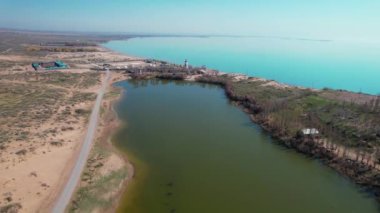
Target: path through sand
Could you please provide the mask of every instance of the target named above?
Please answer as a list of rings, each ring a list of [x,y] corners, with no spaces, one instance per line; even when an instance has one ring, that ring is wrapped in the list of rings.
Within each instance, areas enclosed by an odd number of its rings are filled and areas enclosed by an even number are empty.
[[[65,211],[66,207],[69,203],[79,181],[84,167],[85,167],[89,154],[91,150],[97,127],[98,119],[102,100],[110,78],[110,72],[107,68],[106,75],[106,79],[103,84],[99,92],[94,106],[91,115],[88,128],[87,133],[75,166],[72,171],[68,181],[65,186],[54,207],[52,212],[57,213],[61,213]]]

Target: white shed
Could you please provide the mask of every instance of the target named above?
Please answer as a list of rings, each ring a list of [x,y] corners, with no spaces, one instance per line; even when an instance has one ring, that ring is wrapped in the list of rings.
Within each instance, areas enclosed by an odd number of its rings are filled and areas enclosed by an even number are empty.
[[[313,128],[304,128],[306,129],[302,129],[303,136],[304,135],[318,135],[319,133],[319,131],[317,129]]]

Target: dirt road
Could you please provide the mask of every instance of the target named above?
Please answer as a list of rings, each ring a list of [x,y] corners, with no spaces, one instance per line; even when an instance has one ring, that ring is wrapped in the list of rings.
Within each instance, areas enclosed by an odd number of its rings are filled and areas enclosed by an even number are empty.
[[[102,85],[102,86],[98,93],[97,98],[92,111],[90,118],[87,132],[78,157],[76,163],[64,188],[56,202],[53,208],[52,212],[57,213],[63,213],[69,203],[79,181],[84,167],[85,167],[87,159],[89,155],[96,132],[99,114],[100,109],[102,100],[108,84],[110,79],[110,72],[107,68],[106,74],[106,78]]]

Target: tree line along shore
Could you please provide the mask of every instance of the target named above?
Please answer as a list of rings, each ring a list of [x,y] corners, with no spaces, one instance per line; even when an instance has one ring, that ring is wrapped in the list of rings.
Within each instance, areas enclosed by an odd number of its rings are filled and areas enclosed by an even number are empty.
[[[190,81],[220,85],[225,91],[226,96],[233,102],[242,107],[252,120],[268,132],[280,144],[317,159],[366,188],[380,199],[380,96],[364,94],[326,88],[320,90],[286,85],[270,80],[246,76],[241,74],[229,74],[203,68],[186,68],[182,66],[159,61],[149,60],[148,62],[154,64],[143,68],[129,68],[124,71],[134,79],[144,79],[155,78],[171,80]]]
[[[0,94],[10,100],[16,98],[19,102],[0,103],[1,112],[8,110],[24,114],[23,120],[30,118],[33,122],[42,124],[26,135],[21,130],[20,135],[8,134],[17,131],[21,128],[28,129],[34,126],[17,126],[7,125],[2,128],[0,140],[1,158],[8,157],[20,162],[14,167],[30,160],[28,157],[42,151],[57,153],[66,148],[67,156],[74,155],[67,150],[71,147],[77,147],[81,144],[80,137],[89,113],[88,109],[95,97],[94,91],[99,85],[103,69],[110,69],[113,74],[113,82],[130,78],[137,79],[158,78],[168,80],[191,81],[220,85],[225,91],[227,97],[234,103],[242,107],[252,120],[263,128],[282,145],[317,159],[366,188],[378,198],[380,197],[380,154],[379,150],[380,138],[380,100],[378,96],[325,88],[320,90],[290,86],[273,81],[237,74],[228,74],[200,67],[188,67],[155,60],[146,60],[129,57],[114,53],[100,46],[102,42],[115,39],[126,39],[126,36],[91,36],[43,35],[14,32],[0,32],[0,63],[1,67],[0,78]],[[101,183],[106,180],[115,181],[113,190],[117,196],[124,188],[119,185],[129,177],[125,169],[126,162],[121,163],[119,159],[110,153],[116,152],[108,145],[110,131],[106,128],[107,120],[112,118],[111,103],[120,96],[112,89],[107,95],[101,113],[105,120],[101,122],[101,130],[104,134],[99,135],[81,181],[81,185],[69,210],[74,212],[83,209],[103,209],[115,208],[115,202],[110,202],[108,197],[93,196],[103,189]],[[61,59],[70,65],[70,71],[36,72],[30,70],[30,63],[37,60],[52,60]],[[18,202],[16,193],[11,200],[0,204],[0,208],[17,209],[30,206],[36,208],[37,204],[29,204],[30,197]],[[54,190],[58,190],[53,181],[44,185],[45,194],[38,195],[41,202],[45,198],[52,199]],[[17,144],[24,141],[33,141],[27,145],[32,148],[18,154],[13,153],[20,149]],[[21,122],[9,113],[1,113],[2,119],[17,122]],[[67,134],[73,134],[76,130],[77,138],[67,141],[62,137]],[[65,123],[69,118],[79,127],[67,128]],[[35,94],[40,98],[39,107],[29,94]],[[40,140],[38,132],[51,130]],[[56,126],[47,126],[43,124],[53,119]],[[26,179],[41,174],[30,171]],[[89,205],[94,200],[100,201],[98,206]],[[317,130],[318,134],[309,134],[312,129]],[[114,167],[118,169],[108,171],[106,167]],[[98,152],[108,146],[106,153]],[[18,182],[23,181],[22,177],[15,177]],[[48,156],[40,159],[47,163]],[[97,174],[103,174],[103,178],[97,178]]]

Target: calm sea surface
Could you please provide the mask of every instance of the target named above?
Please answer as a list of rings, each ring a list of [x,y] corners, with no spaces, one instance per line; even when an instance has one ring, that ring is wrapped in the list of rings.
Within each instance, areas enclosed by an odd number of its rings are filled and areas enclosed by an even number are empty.
[[[141,57],[158,59],[180,64],[187,58],[191,65],[199,66],[204,65],[221,71],[243,73],[251,76],[267,78],[294,85],[317,88],[326,87],[375,94],[380,93],[380,44],[361,43],[337,41],[318,41],[269,38],[230,38],[220,37],[198,38],[137,38],[124,41],[111,41],[104,46],[119,52]]]
[[[116,109],[120,117],[126,124],[114,138],[115,143],[128,154],[129,159],[135,166],[135,175],[125,194],[118,212],[139,213],[304,213],[378,213],[377,204],[373,198],[362,192],[353,184],[326,167],[291,150],[286,149],[278,145],[256,125],[251,122],[247,115],[227,100],[222,89],[213,85],[167,81],[151,80],[149,81],[126,81],[117,83],[125,92]]]

